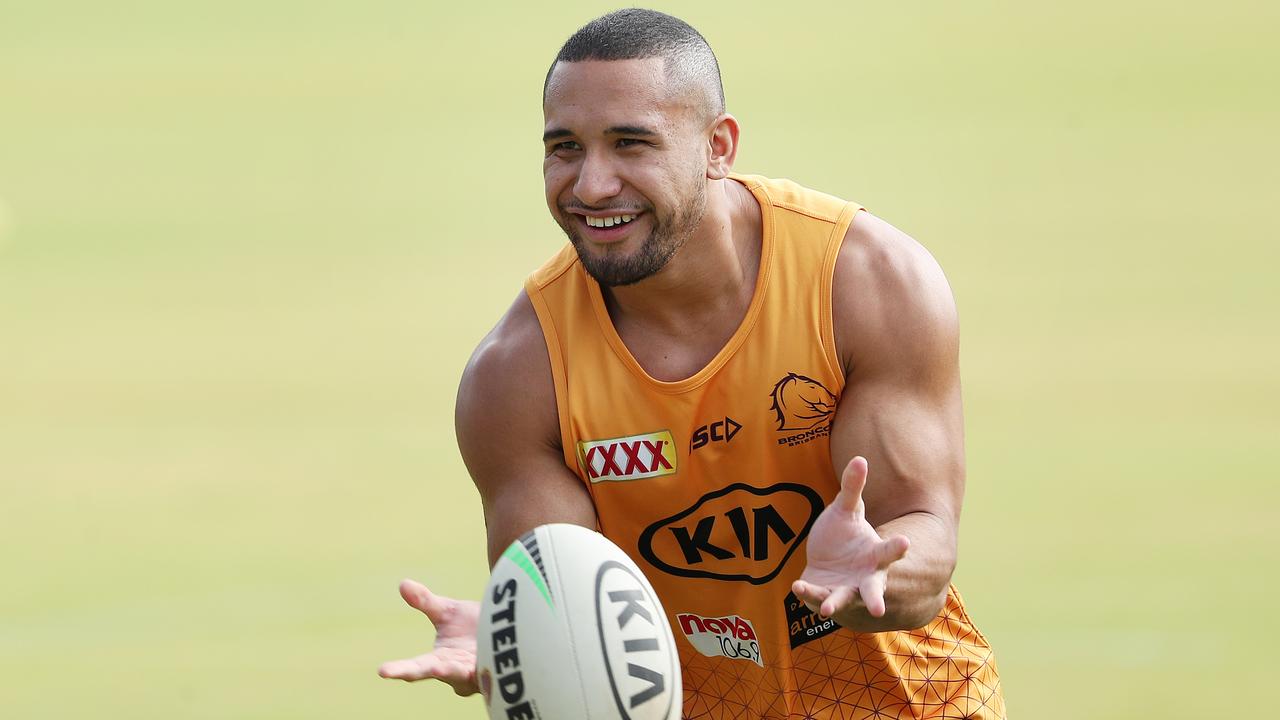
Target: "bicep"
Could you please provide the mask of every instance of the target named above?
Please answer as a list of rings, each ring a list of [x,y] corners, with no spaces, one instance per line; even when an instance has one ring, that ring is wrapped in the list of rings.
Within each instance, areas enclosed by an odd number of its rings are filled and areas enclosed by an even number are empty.
[[[486,526],[488,556],[491,567],[510,543],[536,526],[549,523],[569,523],[595,528],[597,523],[593,503],[583,483],[566,464],[560,447],[558,414],[547,349],[531,305],[522,293],[496,328],[482,342],[470,360],[460,383],[455,414],[455,428],[462,457],[481,498]]]
[[[876,526],[911,513],[931,513],[954,532],[958,520],[964,485],[963,423],[958,358],[958,316],[948,283],[936,261],[922,246],[884,221],[860,212],[847,234],[837,261],[833,298],[837,342],[846,370],[846,384],[832,429],[832,459],[838,474],[855,454],[868,458],[869,470],[864,497],[869,521]]]
[[[963,426],[958,379],[945,391],[928,391],[891,382],[855,382],[847,386],[834,421],[831,446],[833,464],[839,473],[854,456],[861,455],[868,460],[868,479],[863,494],[868,520],[874,527],[911,513],[927,513],[935,516],[953,530],[957,527],[964,486]]]

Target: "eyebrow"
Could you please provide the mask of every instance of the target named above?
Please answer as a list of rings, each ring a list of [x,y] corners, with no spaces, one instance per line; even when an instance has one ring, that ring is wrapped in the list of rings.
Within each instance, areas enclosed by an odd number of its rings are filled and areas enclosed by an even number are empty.
[[[632,136],[655,137],[659,134],[655,131],[641,126],[614,126],[605,130],[605,135],[627,135]]]
[[[604,131],[604,135],[620,135],[646,137],[657,137],[658,133],[654,130],[640,126],[620,125],[622,126],[611,126]],[[544,132],[542,139],[544,143],[554,140],[573,136],[574,134],[571,130],[564,128],[555,128]]]

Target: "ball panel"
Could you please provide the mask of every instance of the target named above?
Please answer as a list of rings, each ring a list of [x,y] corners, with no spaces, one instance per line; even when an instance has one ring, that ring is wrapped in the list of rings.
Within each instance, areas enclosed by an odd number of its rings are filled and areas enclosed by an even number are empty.
[[[617,560],[607,560],[599,566],[596,579],[596,626],[612,697],[619,717],[629,720],[664,720],[679,716],[679,667],[669,629],[664,625],[665,614],[651,589],[646,587],[637,569]]]
[[[573,654],[566,635],[558,629],[563,627],[563,615],[557,604],[541,552],[530,535],[511,544],[495,565],[483,598],[477,636],[477,674],[492,720],[528,720],[586,716],[581,690],[572,673],[564,673],[562,664],[548,662],[548,658],[570,658]]]
[[[669,623],[652,586],[624,552],[600,534],[575,525],[553,524],[541,526],[511,545],[496,564],[486,590],[478,636],[478,669],[483,687],[486,673],[491,675],[486,696],[492,720],[583,718],[590,720],[680,720],[681,687],[678,655]],[[518,651],[520,681],[513,680],[513,650]],[[508,611],[506,603],[514,602],[514,610]]]

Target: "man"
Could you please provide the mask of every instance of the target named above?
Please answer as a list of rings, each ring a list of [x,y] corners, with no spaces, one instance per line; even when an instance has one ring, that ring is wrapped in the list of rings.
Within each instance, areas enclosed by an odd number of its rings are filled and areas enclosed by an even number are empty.
[[[548,207],[571,243],[530,278],[509,311],[476,350],[460,383],[456,419],[459,447],[483,501],[491,564],[516,537],[541,523],[568,522],[599,529],[635,559],[656,588],[680,645],[686,718],[1001,718],[1005,713],[992,653],[951,586],[964,474],[956,312],[946,280],[931,255],[907,236],[855,205],[782,181],[732,174],[740,126],[725,110],[717,61],[702,36],[677,18],[634,8],[611,13],[586,25],[567,41],[548,72],[544,88],[544,176]],[[404,581],[400,593],[437,626],[436,648],[425,656],[383,664],[385,678],[443,680],[461,694],[474,693],[476,603],[439,598],[417,582]],[[733,626],[733,653],[716,640]]]

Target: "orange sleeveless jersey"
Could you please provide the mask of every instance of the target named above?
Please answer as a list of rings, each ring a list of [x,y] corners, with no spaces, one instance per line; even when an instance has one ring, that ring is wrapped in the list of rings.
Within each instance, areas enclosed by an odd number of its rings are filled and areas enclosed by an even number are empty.
[[[805,566],[805,538],[816,517],[839,489],[828,450],[831,420],[845,384],[834,346],[831,305],[832,272],[840,243],[859,206],[780,180],[734,175],[760,201],[763,223],[762,258],[753,298],[739,329],[709,364],[693,376],[677,382],[655,381],[635,360],[614,329],[597,283],[587,275],[569,244],[525,283],[549,347],[565,460],[586,485],[597,509],[601,531],[635,559],[657,590],[668,614],[681,655],[685,719],[1003,718],[1005,710],[990,646],[970,621],[953,586],[940,615],[914,632],[856,633],[811,614],[788,590]]]

